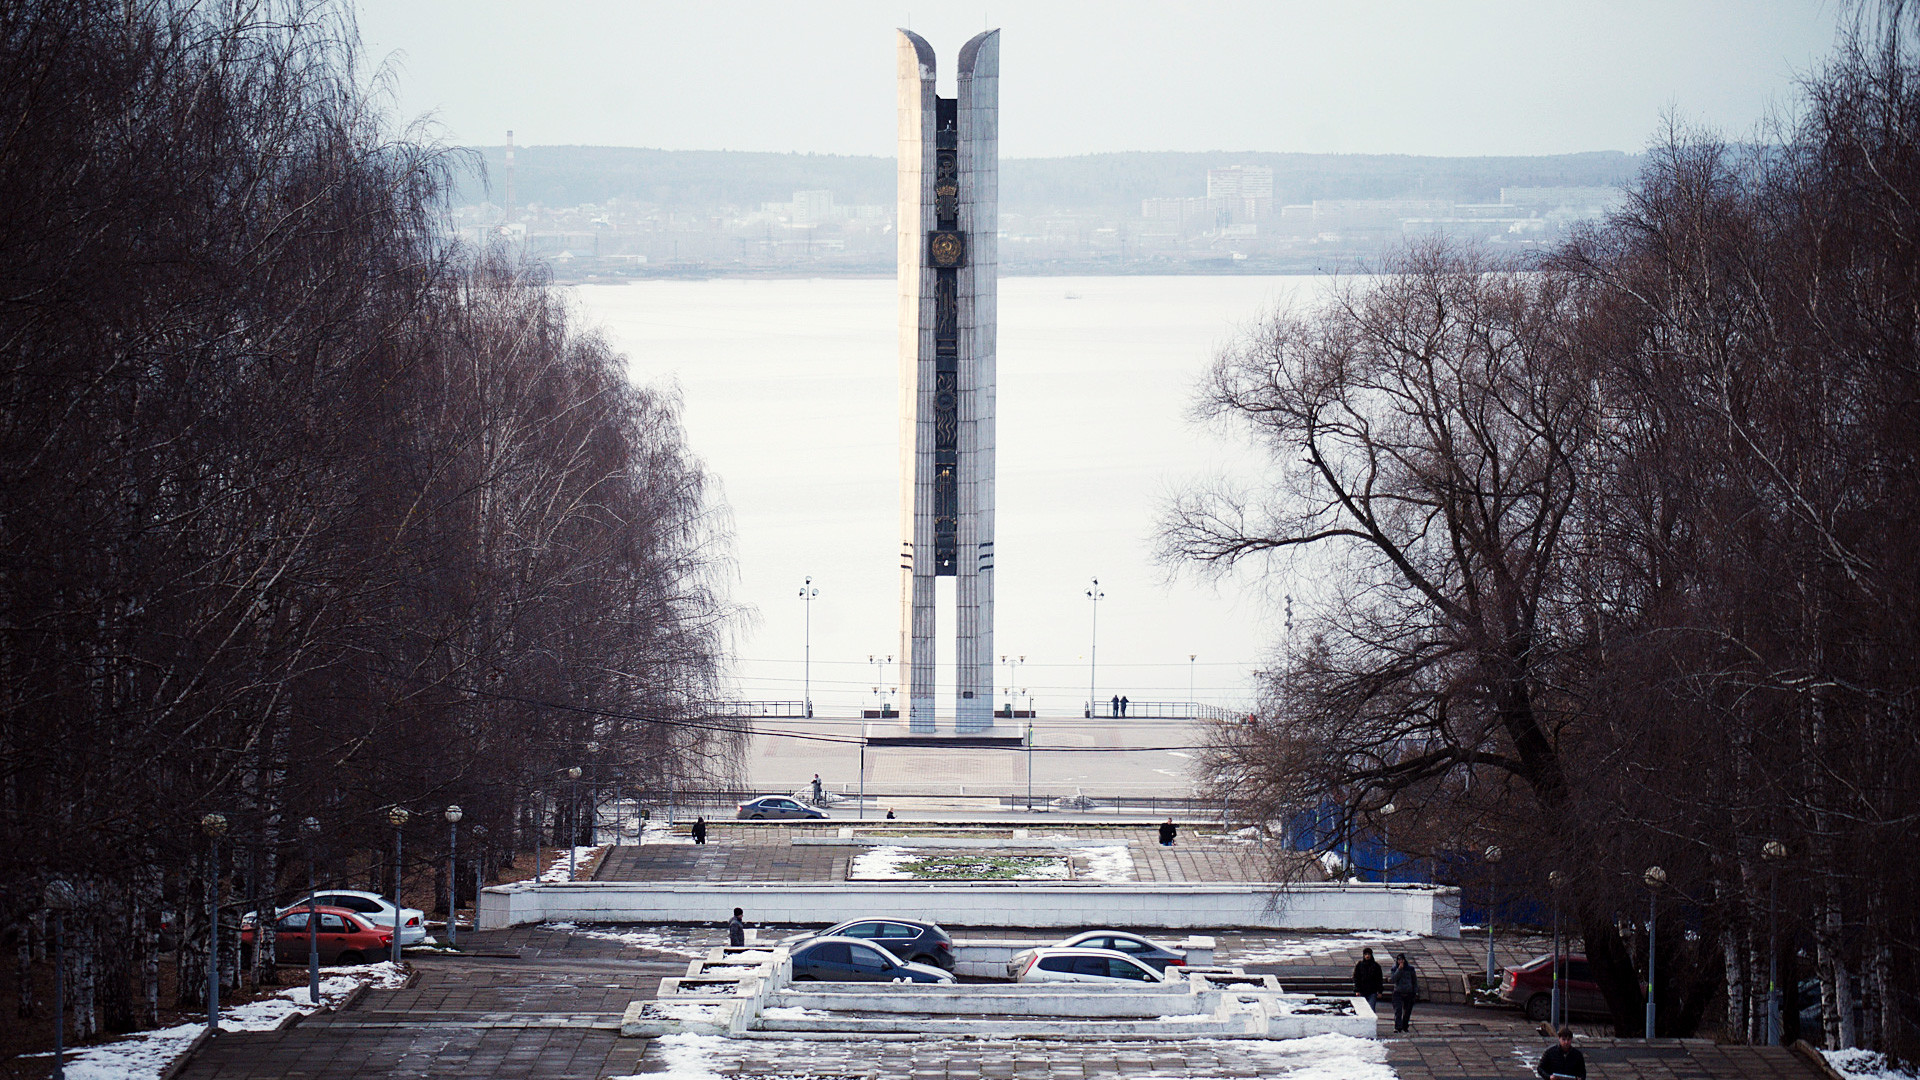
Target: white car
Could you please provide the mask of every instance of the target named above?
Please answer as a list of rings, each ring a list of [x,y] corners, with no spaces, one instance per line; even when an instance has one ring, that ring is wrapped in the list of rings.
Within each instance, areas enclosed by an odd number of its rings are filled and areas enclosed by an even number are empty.
[[[1029,951],[1026,965],[1014,976],[1018,982],[1075,982],[1109,984],[1158,984],[1175,978],[1123,953],[1109,949],[1048,947]]]
[[[1183,966],[1186,962],[1185,951],[1160,944],[1135,934],[1112,930],[1090,930],[1069,937],[1055,943],[1051,948],[1073,948],[1111,950],[1124,953],[1163,973],[1169,966]],[[1037,949],[1018,952],[1007,962],[1007,976],[1011,979],[1018,979],[1021,972],[1028,967]]]
[[[361,914],[378,929],[392,929],[394,922],[394,906],[390,901],[376,893],[367,890],[319,890],[312,896],[316,905],[344,908]],[[400,942],[403,947],[426,941],[427,935],[423,913],[420,909],[401,908]],[[288,912],[306,906],[309,898],[304,895],[277,911],[276,918],[284,917]]]

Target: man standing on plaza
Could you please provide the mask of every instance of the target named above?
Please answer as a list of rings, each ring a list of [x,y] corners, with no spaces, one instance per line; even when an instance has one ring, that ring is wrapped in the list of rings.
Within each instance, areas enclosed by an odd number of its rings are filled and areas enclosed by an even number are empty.
[[[1363,949],[1363,957],[1356,965],[1353,972],[1353,981],[1355,995],[1366,999],[1370,1007],[1377,1009],[1378,998],[1384,986],[1383,970],[1374,957],[1373,950],[1369,947]]]
[[[743,919],[743,908],[736,907],[727,925],[728,939],[728,945],[736,947],[745,946],[745,929]]]

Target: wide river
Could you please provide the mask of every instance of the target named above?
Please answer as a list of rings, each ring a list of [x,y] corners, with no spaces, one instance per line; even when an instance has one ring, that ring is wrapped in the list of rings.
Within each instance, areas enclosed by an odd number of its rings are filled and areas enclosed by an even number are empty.
[[[1251,700],[1254,672],[1272,655],[1280,634],[1279,597],[1298,588],[1277,571],[1250,568],[1220,581],[1160,565],[1152,554],[1163,504],[1174,491],[1219,477],[1258,478],[1263,456],[1236,436],[1196,424],[1189,416],[1199,382],[1217,353],[1279,304],[1309,304],[1325,292],[1329,280],[1315,277],[1007,278],[999,285],[997,602],[995,652],[1026,661],[996,671],[997,705],[1010,685],[1045,713],[1079,716],[1092,682],[1098,700],[1187,701],[1242,708]],[[808,679],[817,713],[845,713],[874,703],[884,675],[871,661],[899,654],[899,471],[895,288],[892,278],[802,280],[725,279],[574,287],[582,313],[627,357],[637,383],[678,386],[688,435],[731,512],[735,540],[733,598],[753,611],[735,630],[739,694],[752,700],[799,700]],[[811,628],[800,589],[812,577]],[[1104,596],[1096,611],[1087,594],[1095,577]],[[885,687],[899,686],[895,667],[884,672]],[[941,690],[941,713],[951,710],[951,689]],[[950,678],[950,658],[942,654],[943,688]]]

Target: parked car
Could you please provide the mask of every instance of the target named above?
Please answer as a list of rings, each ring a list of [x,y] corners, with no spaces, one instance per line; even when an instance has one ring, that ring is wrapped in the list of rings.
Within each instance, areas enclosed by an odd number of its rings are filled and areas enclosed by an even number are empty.
[[[736,818],[744,820],[779,819],[815,819],[828,817],[824,812],[804,805],[789,796],[764,796],[738,804]]]
[[[1019,982],[1075,982],[1109,984],[1151,984],[1171,981],[1175,976],[1147,965],[1126,954],[1110,949],[1051,947],[1031,950],[1027,965],[1014,976]]]
[[[791,951],[793,979],[797,981],[952,983],[955,977],[946,971],[924,964],[903,961],[873,942],[838,936],[819,936]]]
[[[363,916],[372,924],[392,930],[394,905],[379,894],[370,891],[337,889],[317,891],[311,898],[317,906],[342,908]],[[401,943],[403,947],[423,942],[427,936],[423,912],[419,909],[401,908]],[[290,911],[307,906],[309,898],[304,895],[296,900],[278,909],[277,917],[284,918]],[[248,913],[242,921],[251,921],[254,913]]]
[[[1076,948],[1107,949],[1123,953],[1163,973],[1170,966],[1185,966],[1186,952],[1156,943],[1134,934],[1109,930],[1092,930],[1077,934],[1056,943],[1049,948]],[[1021,972],[1028,967],[1036,950],[1026,950],[1011,957],[1007,964],[1008,978],[1018,979]]]
[[[894,956],[915,963],[925,964],[951,972],[954,966],[953,942],[949,934],[936,924],[900,919],[866,917],[842,922],[817,933],[805,933],[785,939],[784,944],[795,946],[818,937],[834,936],[870,941],[881,946]]]
[[[385,959],[390,951],[392,939],[391,925],[382,926],[373,921],[373,917],[342,908],[323,906],[313,910],[312,916],[318,920],[319,959],[321,963],[353,965]],[[309,958],[309,909],[302,907],[283,914],[275,927],[275,952],[278,963],[303,966]]]
[[[1536,1022],[1549,1020],[1553,972],[1551,956],[1543,954],[1519,965],[1505,967],[1499,991],[1501,1000],[1522,1007],[1528,1019]],[[1610,1011],[1600,987],[1594,979],[1584,954],[1563,956],[1562,983],[1563,1000],[1569,1013],[1605,1014]]]

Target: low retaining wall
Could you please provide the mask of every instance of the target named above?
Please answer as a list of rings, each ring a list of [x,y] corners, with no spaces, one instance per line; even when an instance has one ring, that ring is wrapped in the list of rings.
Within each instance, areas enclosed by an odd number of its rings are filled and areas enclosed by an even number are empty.
[[[753,922],[802,925],[829,924],[858,916],[881,915],[937,922],[950,927],[999,927],[1037,929],[1082,929],[1094,926],[1183,930],[1242,928],[1394,931],[1448,938],[1459,938],[1459,890],[1449,887],[1360,883],[1314,883],[1284,886],[1256,883],[1104,883],[1038,884],[887,882],[800,884],[748,882],[663,883],[581,882],[534,885],[522,883],[487,888],[480,896],[478,923],[483,930],[550,921],[623,923],[724,921],[738,905]]]

